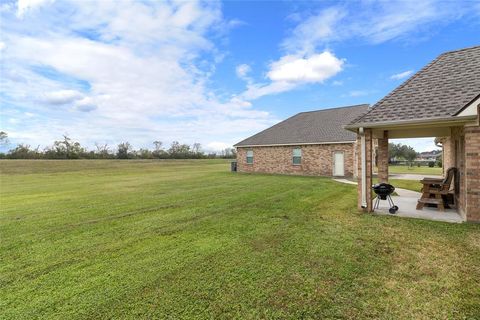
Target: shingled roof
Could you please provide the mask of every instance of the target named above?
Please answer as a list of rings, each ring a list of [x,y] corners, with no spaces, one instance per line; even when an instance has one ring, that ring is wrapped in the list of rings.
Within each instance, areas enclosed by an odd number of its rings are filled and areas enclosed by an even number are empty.
[[[480,94],[480,46],[447,52],[442,54],[374,105],[369,112],[353,121],[348,127],[353,128],[365,124],[365,125],[382,122],[389,122],[443,118],[456,115],[477,98]]]
[[[249,146],[272,145],[313,144],[320,143],[318,144],[356,141],[356,134],[346,130],[343,127],[354,119],[368,111],[369,104],[359,105],[299,113],[269,128],[246,139],[236,144],[236,147]]]

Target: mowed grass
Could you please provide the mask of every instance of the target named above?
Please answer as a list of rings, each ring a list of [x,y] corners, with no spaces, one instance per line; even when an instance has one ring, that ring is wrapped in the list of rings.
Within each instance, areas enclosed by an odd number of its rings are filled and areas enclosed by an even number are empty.
[[[420,193],[423,186],[418,180],[413,180],[393,179],[389,179],[389,183],[391,184],[397,188],[401,188],[410,190],[415,191]]]
[[[388,183],[393,185],[396,188],[400,188],[418,192],[420,193],[423,185],[417,180],[396,179],[392,179],[391,176],[388,181]],[[379,183],[378,178],[374,178],[372,182],[374,184]]]
[[[407,166],[398,166],[390,165],[389,168],[389,173],[392,174],[415,174],[436,175],[443,175],[443,169],[440,167],[434,167],[420,166],[422,167],[414,166],[411,167]]]
[[[480,313],[480,224],[454,224],[362,214],[356,211],[356,187],[324,178],[230,173],[228,161],[1,161],[0,262],[0,319],[155,319],[218,319],[297,318],[388,319],[479,319]]]

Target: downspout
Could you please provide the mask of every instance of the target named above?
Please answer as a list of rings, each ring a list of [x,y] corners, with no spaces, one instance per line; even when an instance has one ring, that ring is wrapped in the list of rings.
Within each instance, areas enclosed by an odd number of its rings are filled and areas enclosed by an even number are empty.
[[[367,192],[366,187],[366,145],[364,129],[365,128],[361,127],[359,128],[359,132],[361,139],[361,168],[362,172],[361,181],[361,207],[366,209],[367,205],[366,192]]]

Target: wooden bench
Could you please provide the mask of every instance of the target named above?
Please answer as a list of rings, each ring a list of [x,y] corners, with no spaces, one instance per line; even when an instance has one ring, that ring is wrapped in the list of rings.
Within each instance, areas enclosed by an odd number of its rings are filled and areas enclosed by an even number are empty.
[[[431,198],[423,198],[423,197],[419,199],[417,203],[417,210],[422,210],[425,204],[432,204],[437,205],[438,210],[440,211],[444,211],[445,207],[444,209],[443,199]]]
[[[454,177],[456,175],[457,169],[452,167],[448,169],[445,179],[439,179],[425,178],[419,182],[423,183],[422,192],[422,197],[418,200],[416,208],[418,210],[422,210],[425,204],[432,204],[436,205],[439,211],[444,211],[445,207],[443,198],[447,196],[453,192],[450,189],[451,184]]]

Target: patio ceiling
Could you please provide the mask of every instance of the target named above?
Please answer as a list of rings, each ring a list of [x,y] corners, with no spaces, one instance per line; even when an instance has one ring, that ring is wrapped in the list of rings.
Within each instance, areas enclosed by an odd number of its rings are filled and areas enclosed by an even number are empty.
[[[408,138],[442,137],[451,136],[451,127],[463,126],[469,123],[475,123],[475,119],[472,117],[464,117],[453,119],[451,118],[447,120],[439,119],[437,121],[423,122],[403,122],[379,123],[370,127],[374,138],[384,138],[384,131],[388,131],[388,135],[389,139]]]

